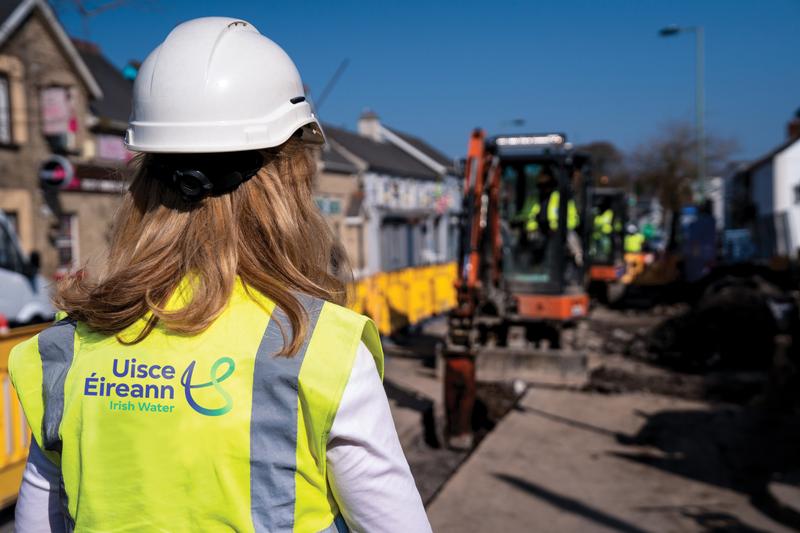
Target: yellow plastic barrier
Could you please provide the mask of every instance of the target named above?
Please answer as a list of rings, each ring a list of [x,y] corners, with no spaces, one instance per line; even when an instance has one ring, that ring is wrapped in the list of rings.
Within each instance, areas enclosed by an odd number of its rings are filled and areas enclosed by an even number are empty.
[[[457,270],[455,262],[403,269],[397,271],[380,273],[357,280],[352,290],[352,302],[350,306],[353,310],[370,316],[375,322],[381,334],[387,335],[406,326],[416,324],[430,317],[447,311],[456,305],[456,296],[454,285]]]
[[[19,402],[11,384],[8,373],[8,358],[12,347],[29,338],[44,329],[48,324],[13,328],[9,333],[0,335],[0,417],[2,417],[2,431],[0,431],[0,508],[4,508],[16,499],[27,455],[30,436],[30,432],[25,421]]]

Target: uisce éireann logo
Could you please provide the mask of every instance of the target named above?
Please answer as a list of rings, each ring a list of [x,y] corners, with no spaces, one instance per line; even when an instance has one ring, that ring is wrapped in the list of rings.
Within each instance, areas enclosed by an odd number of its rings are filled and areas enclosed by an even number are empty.
[[[108,407],[110,411],[121,412],[136,411],[154,413],[174,413],[175,389],[173,385],[176,375],[175,366],[155,363],[142,363],[133,358],[121,360],[116,358],[112,362],[112,376],[107,379],[104,375],[93,372],[85,378],[83,394],[89,397],[104,397],[109,399]],[[190,407],[200,414],[207,416],[219,416],[230,412],[233,407],[233,399],[221,384],[231,376],[235,370],[235,361],[230,357],[220,357],[211,365],[208,381],[199,382],[195,380],[196,360],[189,363],[181,377],[180,382],[183,387],[186,400]],[[216,393],[222,400],[222,405],[218,407],[202,405],[194,398],[193,391],[213,387]],[[203,395],[204,402],[209,401],[218,405],[219,401],[208,400],[208,395]],[[114,378],[122,378],[126,381],[119,381]]]
[[[227,379],[233,374],[235,367],[235,363],[231,357],[222,357],[213,364],[210,371],[210,380],[202,383],[192,383],[192,379],[196,361],[192,361],[185,370],[181,378],[181,383],[184,388],[186,400],[195,411],[207,416],[217,416],[224,415],[232,409],[233,405],[233,401],[230,395],[219,383]],[[191,390],[213,386],[218,393],[225,401],[225,405],[218,408],[207,408],[200,405],[195,401],[192,395]],[[218,370],[223,364],[228,366],[222,375],[218,375]]]

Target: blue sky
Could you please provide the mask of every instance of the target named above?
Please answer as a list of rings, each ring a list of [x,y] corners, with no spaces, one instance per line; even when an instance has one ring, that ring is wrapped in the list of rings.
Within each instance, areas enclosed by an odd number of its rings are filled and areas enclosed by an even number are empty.
[[[364,107],[374,109],[386,124],[419,136],[453,156],[463,156],[469,131],[479,125],[492,133],[514,131],[510,119],[525,118],[525,131],[564,131],[576,144],[607,139],[627,151],[659,133],[659,128],[670,121],[694,119],[694,37],[688,34],[659,39],[657,29],[669,24],[704,26],[706,37],[706,128],[714,134],[736,139],[740,146],[739,159],[756,157],[784,140],[786,122],[800,105],[800,0],[656,1],[647,0],[545,1],[346,1],[194,1],[132,0],[125,6],[91,17],[89,35],[120,68],[130,59],[144,59],[176,23],[199,16],[222,15],[247,19],[288,51],[296,63],[312,95],[318,95],[343,59],[350,64],[320,111],[323,121],[352,128]],[[73,36],[85,36],[80,19],[67,1],[57,2],[59,17]]]

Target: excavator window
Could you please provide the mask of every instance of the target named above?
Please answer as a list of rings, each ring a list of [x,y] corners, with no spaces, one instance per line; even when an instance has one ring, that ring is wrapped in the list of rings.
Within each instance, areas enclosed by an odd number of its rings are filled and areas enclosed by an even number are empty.
[[[553,292],[560,291],[560,279],[570,282],[570,273],[579,272],[573,263],[576,255],[582,254],[581,250],[576,254],[573,248],[580,248],[578,208],[569,183],[559,179],[567,169],[550,160],[532,161],[512,161],[505,161],[501,174],[500,211],[502,220],[503,268],[506,279],[513,283],[533,284],[550,287]],[[558,227],[562,196],[566,199],[567,210],[566,225],[566,242]]]
[[[547,209],[542,204],[543,190],[537,185],[546,169],[543,165],[533,163],[508,164],[503,171],[503,185],[500,199],[502,216],[505,224],[505,239],[504,269],[508,277],[514,281],[532,283],[549,283],[553,277],[552,266],[555,249],[555,234],[547,220]]]

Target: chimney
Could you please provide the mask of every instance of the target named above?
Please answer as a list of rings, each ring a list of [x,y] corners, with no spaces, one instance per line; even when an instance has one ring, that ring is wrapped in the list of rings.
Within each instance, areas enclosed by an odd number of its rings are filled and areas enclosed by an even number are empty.
[[[794,117],[790,120],[787,126],[787,131],[788,139],[800,139],[800,108],[795,113]]]
[[[370,109],[365,109],[362,113],[358,121],[358,133],[362,136],[367,137],[377,142],[383,142],[383,136],[381,132],[380,121],[378,115]]]

